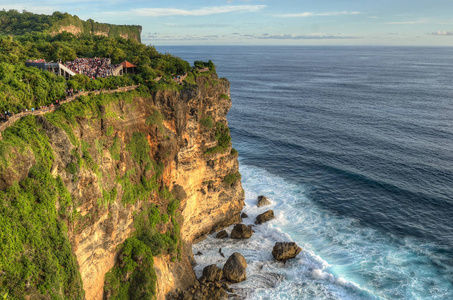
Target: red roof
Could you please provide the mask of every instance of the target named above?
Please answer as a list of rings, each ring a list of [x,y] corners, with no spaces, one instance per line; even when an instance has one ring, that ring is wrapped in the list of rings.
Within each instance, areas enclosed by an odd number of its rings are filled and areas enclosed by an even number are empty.
[[[120,64],[124,67],[122,68],[130,68],[137,67],[137,66],[125,60],[126,61],[124,61]]]

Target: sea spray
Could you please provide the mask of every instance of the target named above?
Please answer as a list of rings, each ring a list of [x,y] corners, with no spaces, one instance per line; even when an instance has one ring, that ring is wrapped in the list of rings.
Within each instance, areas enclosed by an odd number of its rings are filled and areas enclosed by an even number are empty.
[[[197,264],[195,271],[199,278],[204,267],[210,264],[217,264],[221,268],[230,254],[240,252],[246,259],[248,264],[246,281],[232,286],[239,294],[249,299],[445,299],[453,295],[452,284],[440,277],[436,277],[436,271],[430,264],[430,258],[423,254],[423,248],[430,245],[421,246],[408,239],[401,241],[390,235],[385,235],[373,229],[363,227],[355,220],[333,215],[320,208],[305,195],[305,187],[288,182],[260,168],[241,164],[241,169],[243,185],[246,193],[246,205],[244,211],[249,217],[243,220],[245,224],[252,225],[257,215],[269,209],[274,209],[277,219],[253,227],[255,232],[249,240],[216,239],[214,234],[192,247],[195,254],[199,251],[204,254],[195,257]],[[275,261],[271,253],[275,242],[294,241],[304,249],[296,258],[284,263]],[[271,205],[258,208],[256,204],[257,196],[263,194],[273,200]],[[225,259],[218,253],[221,247]],[[226,231],[231,234],[232,226]]]

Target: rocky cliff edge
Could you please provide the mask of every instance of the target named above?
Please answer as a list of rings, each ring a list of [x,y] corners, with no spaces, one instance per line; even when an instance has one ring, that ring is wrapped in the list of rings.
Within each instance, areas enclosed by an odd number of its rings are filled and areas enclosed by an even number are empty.
[[[36,132],[30,140],[14,141],[20,126],[25,126],[22,120],[4,132],[0,147],[0,189],[4,191],[1,197],[14,201],[12,190],[16,185],[30,179],[31,169],[43,159],[43,148],[51,154],[49,161],[49,173],[62,182],[71,197],[70,203],[62,203],[61,197],[55,201],[56,219],[67,228],[66,235],[77,262],[83,289],[78,298],[98,299],[119,297],[125,283],[133,286],[136,279],[135,271],[124,271],[128,261],[137,269],[144,260],[143,256],[128,254],[123,242],[139,233],[140,244],[149,245],[171,245],[153,250],[156,283],[154,297],[164,299],[166,294],[177,288],[186,288],[194,283],[195,277],[191,265],[192,253],[191,244],[212,232],[240,221],[244,195],[240,180],[237,152],[232,148],[226,116],[231,106],[228,81],[212,75],[196,77],[196,85],[177,91],[137,91],[109,96],[103,95],[82,98],[51,114],[26,118]],[[30,282],[21,296],[30,297],[37,295],[43,299],[55,294],[66,297],[71,293],[63,283],[60,291],[44,292]],[[44,146],[33,144],[35,136],[43,136]],[[24,253],[15,251],[16,257],[24,257]]]

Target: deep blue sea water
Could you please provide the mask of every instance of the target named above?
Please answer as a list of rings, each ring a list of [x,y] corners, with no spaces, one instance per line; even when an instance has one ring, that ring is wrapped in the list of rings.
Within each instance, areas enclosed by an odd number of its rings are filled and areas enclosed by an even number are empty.
[[[236,290],[249,299],[453,299],[453,48],[386,47],[182,46],[156,47],[160,52],[169,52],[191,62],[211,59],[215,62],[219,76],[230,79],[233,105],[228,116],[234,147],[239,151],[240,167],[246,198],[245,212],[251,216],[244,223],[252,224],[254,217],[270,207],[255,208],[256,197],[262,194],[272,198],[276,220],[257,227],[253,237],[246,241],[220,241],[210,237],[193,247],[203,252],[203,256],[197,257],[199,274],[206,264],[216,263],[221,267],[225,261],[217,252],[221,246],[226,256],[236,251],[244,255],[248,263],[248,280],[235,286]],[[275,262],[270,254],[275,241],[296,241],[304,250],[297,258],[284,264]]]

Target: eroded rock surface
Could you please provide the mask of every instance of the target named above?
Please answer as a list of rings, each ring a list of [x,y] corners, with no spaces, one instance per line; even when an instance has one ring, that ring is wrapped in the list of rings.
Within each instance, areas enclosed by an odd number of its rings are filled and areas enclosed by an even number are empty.
[[[245,259],[240,253],[236,252],[235,251],[228,259],[223,268],[224,276],[229,281],[237,283],[246,280],[246,271],[247,263]]]
[[[216,234],[216,238],[221,239],[229,238],[228,237],[228,232],[227,234],[226,230],[223,230],[221,231]]]
[[[278,242],[274,245],[273,249],[272,254],[275,259],[279,261],[285,261],[289,259],[291,259],[297,256],[302,250],[295,242]]]
[[[270,205],[272,204],[270,200],[266,197],[261,195],[262,196],[258,196],[257,205],[259,207]]]
[[[244,224],[238,224],[236,225],[235,225],[231,233],[230,237],[234,239],[249,239],[252,235],[253,234],[252,229],[248,226]]]
[[[240,214],[243,207],[244,194],[240,180],[226,183],[224,178],[239,171],[237,154],[232,153],[231,144],[217,152],[207,154],[207,150],[216,146],[216,124],[228,125],[226,115],[231,106],[231,99],[222,95],[229,95],[229,82],[225,79],[218,79],[214,73],[210,78],[202,76],[196,78],[198,87],[179,91],[157,91],[147,97],[136,95],[127,101],[119,99],[98,110],[107,113],[101,118],[78,118],[73,125],[74,138],[86,144],[84,152],[72,144],[67,133],[46,121],[45,116],[39,120],[48,137],[55,157],[51,172],[53,176],[60,176],[72,197],[77,216],[74,220],[67,220],[68,236],[77,259],[87,300],[103,299],[104,276],[117,262],[118,246],[134,233],[134,216],[147,204],[153,204],[166,209],[167,205],[156,192],[139,201],[131,198],[127,204],[123,201],[127,193],[117,179],[122,178],[138,185],[143,180],[150,180],[156,172],[132,156],[128,146],[135,133],[143,134],[151,150],[147,155],[151,161],[163,168],[158,184],[173,192],[181,202],[176,214],[180,220],[180,240],[185,249],[190,249],[192,242],[202,239],[208,234],[241,221]],[[183,249],[180,262],[172,262],[170,257],[158,256],[154,259],[158,281],[158,299],[164,299],[166,294],[177,288],[185,289],[193,285],[196,279],[190,263],[191,253]],[[25,178],[36,160],[33,153],[28,150],[11,154],[9,165],[0,174],[0,189],[8,188],[13,182]],[[96,164],[96,168],[78,167],[77,162],[83,155],[90,156]],[[163,124],[154,124],[147,121],[157,110],[162,116]],[[214,126],[204,126],[200,121],[209,116]],[[113,195],[109,202],[102,203],[107,191]],[[156,229],[163,234],[171,222]],[[68,172],[69,165],[74,167],[73,172]],[[106,135],[107,129],[111,129],[113,133]],[[216,85],[210,84],[215,79]]]
[[[207,282],[214,282],[219,281],[222,279],[223,275],[223,270],[219,268],[214,264],[208,266],[203,269],[203,275],[206,279]]]
[[[264,213],[261,214],[256,217],[255,225],[256,224],[261,224],[269,221],[275,218],[273,210],[269,210]]]

